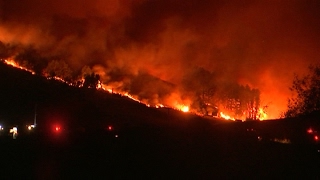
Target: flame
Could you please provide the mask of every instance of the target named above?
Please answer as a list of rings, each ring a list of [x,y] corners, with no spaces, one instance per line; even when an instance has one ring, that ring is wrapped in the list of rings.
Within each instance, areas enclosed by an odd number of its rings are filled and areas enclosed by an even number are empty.
[[[19,65],[18,63],[11,59],[6,59],[4,60],[3,60],[6,64],[12,66],[16,68],[23,69],[21,70],[27,71],[33,74],[34,76],[35,72],[24,67]]]
[[[157,108],[163,108],[165,106],[162,104],[158,104],[154,106]]]
[[[59,77],[55,76],[53,77],[47,77],[48,80],[53,79],[61,82],[69,84],[65,81],[65,80]],[[69,85],[71,85],[70,83]]]
[[[226,115],[222,112],[220,112],[220,117],[221,117],[227,120],[234,120],[236,119],[232,118],[228,115]]]
[[[137,102],[145,104],[148,107],[162,108],[166,106],[160,103],[151,105],[144,101],[139,100],[136,96],[132,95],[127,92],[120,91],[114,90],[114,87],[105,85],[100,80],[98,83],[97,89],[100,89],[108,92],[114,94],[118,94],[122,96],[124,96],[133,100]],[[180,102],[175,101],[177,102],[171,103],[171,108],[184,112],[190,112],[190,110],[189,106],[181,103],[181,99]],[[35,74],[35,72],[25,67],[21,66],[16,62],[12,59],[6,60],[8,59],[5,59],[1,61],[3,61],[8,65],[27,71],[33,74]],[[256,119],[263,120],[267,119],[267,115],[263,108],[259,108]],[[65,81],[63,78],[55,76],[53,77],[49,77],[45,74],[44,76],[48,79],[54,79],[61,82],[65,83],[71,86],[75,86],[75,84]],[[220,117],[225,119],[228,120],[234,120],[236,119],[227,115],[222,112],[220,112]],[[78,82],[82,82],[79,84],[77,84],[77,87],[83,87],[84,79],[82,79]],[[184,103],[186,103],[185,100]],[[209,105],[211,104],[206,104]]]
[[[175,105],[174,109],[184,112],[189,112],[190,109],[188,108],[190,107],[183,104],[178,104],[176,105]]]
[[[182,106],[181,111],[185,112],[189,112],[189,107],[187,106]]]
[[[267,113],[262,109],[264,108],[259,108],[257,118],[258,119],[261,121],[264,120],[266,120],[268,116],[267,117]]]

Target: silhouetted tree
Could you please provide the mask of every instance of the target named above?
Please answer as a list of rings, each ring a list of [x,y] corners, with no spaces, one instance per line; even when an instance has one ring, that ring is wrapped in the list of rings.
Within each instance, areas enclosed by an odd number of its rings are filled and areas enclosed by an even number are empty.
[[[294,94],[294,97],[290,98],[288,101],[288,109],[285,113],[285,117],[293,117],[301,115],[304,115],[315,112],[320,112],[320,65],[315,65],[317,66],[310,66],[309,69],[309,73],[301,77],[295,75],[292,85],[290,89]]]
[[[222,109],[228,111],[228,113],[234,113],[229,115],[231,115],[238,118],[242,118],[244,116],[248,119],[252,120],[256,120],[258,115],[258,111],[260,104],[260,91],[257,89],[251,89],[247,84],[246,86],[240,85],[236,83],[227,83],[218,94],[220,96],[220,100],[222,107]]]
[[[210,112],[208,112],[208,108],[212,108],[211,106],[215,107],[216,100],[215,96],[217,87],[216,86],[216,78],[215,74],[206,70],[198,67],[193,69],[183,77],[183,81],[182,82],[184,89],[185,90],[189,92],[194,92],[196,100],[192,106],[197,109],[201,113],[206,115]]]
[[[90,75],[86,75],[84,78],[84,80],[83,87],[88,88],[98,89],[97,88],[100,82],[100,76],[99,74],[91,73]]]
[[[70,81],[72,77],[72,72],[68,65],[64,61],[60,61],[55,60],[51,61],[50,61],[47,66],[44,70],[44,71],[49,77],[53,77],[56,76],[61,78],[67,81]]]

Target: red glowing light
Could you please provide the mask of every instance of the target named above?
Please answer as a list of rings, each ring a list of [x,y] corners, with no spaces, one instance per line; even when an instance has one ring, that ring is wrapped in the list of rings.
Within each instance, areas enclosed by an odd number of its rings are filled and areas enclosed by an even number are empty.
[[[319,138],[316,134],[314,137],[315,142],[316,141],[320,140],[319,139]]]
[[[108,126],[108,130],[110,131],[114,128],[112,126]]]
[[[306,131],[310,134],[314,133],[312,132],[314,131],[310,128]]]
[[[61,127],[59,126],[55,126],[54,129],[57,133],[58,132],[61,130]]]

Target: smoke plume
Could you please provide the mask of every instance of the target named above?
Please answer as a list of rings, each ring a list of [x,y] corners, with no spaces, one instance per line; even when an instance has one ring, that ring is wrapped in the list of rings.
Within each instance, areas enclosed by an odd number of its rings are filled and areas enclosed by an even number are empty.
[[[234,82],[260,89],[261,93],[261,104],[269,106],[268,112],[270,118],[276,118],[286,107],[286,102],[290,94],[289,87],[293,78],[293,73],[303,73],[310,64],[319,62],[320,32],[320,1],[293,0],[289,1],[245,1],[233,0],[229,1],[193,0],[96,0],[89,1],[79,0],[0,0],[0,41],[8,47],[0,52],[1,56],[21,57],[21,54],[30,54],[23,57],[27,60],[45,64],[49,61],[58,59],[66,61],[74,71],[80,71],[83,66],[93,67],[102,77],[105,82],[139,95],[155,103],[160,98],[168,99],[176,97],[177,92],[181,101],[188,101],[187,94],[182,92],[183,79],[196,68],[202,68],[215,74],[217,78],[216,82]]]

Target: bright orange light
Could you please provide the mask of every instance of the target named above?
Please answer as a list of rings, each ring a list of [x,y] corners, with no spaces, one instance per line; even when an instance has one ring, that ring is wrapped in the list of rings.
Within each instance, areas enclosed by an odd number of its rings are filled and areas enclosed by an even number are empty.
[[[185,105],[181,104],[177,104],[177,106],[176,104],[174,109],[181,110],[179,111],[185,112],[189,112],[189,107]]]
[[[161,104],[160,104],[155,105],[156,108],[161,108],[165,106]],[[149,107],[150,107],[150,106],[149,105]]]
[[[183,106],[181,109],[181,111],[185,112],[189,112],[189,107],[187,106]]]
[[[20,66],[19,64],[14,61],[15,60],[9,59],[11,60],[4,60],[4,62],[8,65],[10,65],[17,68],[27,71],[33,74],[35,74],[35,72],[31,70],[30,70],[25,67]]]
[[[222,112],[220,112],[220,117],[221,117],[227,120],[234,120],[236,119],[232,118],[228,115],[226,115]]]
[[[267,119],[267,115],[265,111],[261,108],[259,108],[258,116],[257,119],[262,120],[263,120]]]

